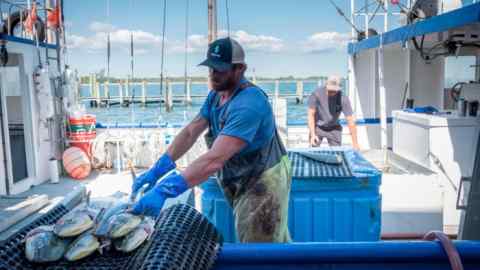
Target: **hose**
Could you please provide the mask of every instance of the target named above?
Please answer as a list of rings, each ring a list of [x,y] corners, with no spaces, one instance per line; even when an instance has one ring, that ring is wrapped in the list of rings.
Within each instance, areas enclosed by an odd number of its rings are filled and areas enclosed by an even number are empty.
[[[429,241],[438,240],[443,248],[449,260],[452,270],[464,270],[461,260],[460,256],[452,241],[442,232],[438,231],[432,231],[428,233],[423,237],[423,239]]]

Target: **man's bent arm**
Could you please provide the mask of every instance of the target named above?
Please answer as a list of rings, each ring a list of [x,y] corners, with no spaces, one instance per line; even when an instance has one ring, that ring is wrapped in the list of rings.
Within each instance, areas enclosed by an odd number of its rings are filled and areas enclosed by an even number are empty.
[[[346,118],[348,126],[349,129],[351,134],[352,140],[352,145],[355,149],[359,150],[359,147],[357,134],[357,130],[354,116],[347,116]]]
[[[246,142],[238,138],[221,134],[214,142],[212,148],[207,152],[191,163],[182,173],[182,174],[187,181],[189,186],[192,187],[199,184],[208,179],[208,177],[221,169],[224,165],[232,156],[240,151],[246,144]]]
[[[315,119],[316,109],[310,108],[308,108],[308,126],[310,134],[310,136],[315,135],[315,128],[316,124],[315,123]]]
[[[167,152],[171,158],[175,161],[182,157],[192,146],[196,141],[203,131],[205,131],[208,126],[208,121],[202,117],[198,114],[185,128],[183,128],[180,132],[175,138],[170,146],[168,147]]]

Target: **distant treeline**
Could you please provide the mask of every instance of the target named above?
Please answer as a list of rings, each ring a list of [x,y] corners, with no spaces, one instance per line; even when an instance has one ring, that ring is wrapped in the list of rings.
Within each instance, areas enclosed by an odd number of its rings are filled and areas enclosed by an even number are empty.
[[[303,77],[303,78],[291,76],[284,77],[278,77],[274,78],[266,77],[256,77],[256,81],[285,80],[325,80],[328,78],[325,76],[317,76]],[[97,76],[96,80],[100,83],[107,81],[113,83],[124,82],[127,78],[105,77],[101,76],[101,77]],[[142,82],[144,81],[154,83],[160,83],[160,77],[151,78],[153,77],[146,78],[135,78],[129,82]],[[169,77],[164,79],[164,83],[165,81],[174,82],[182,82],[186,79],[183,77]],[[197,82],[207,81],[207,77],[189,77],[190,80]],[[90,81],[90,76],[80,76],[80,80],[82,84],[88,84]],[[252,80],[251,76],[246,78]]]

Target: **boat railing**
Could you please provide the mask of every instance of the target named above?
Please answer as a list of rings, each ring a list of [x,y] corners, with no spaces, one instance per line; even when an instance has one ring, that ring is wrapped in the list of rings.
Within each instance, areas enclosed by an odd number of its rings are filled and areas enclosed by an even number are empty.
[[[36,5],[38,19],[42,22],[43,29],[45,34],[46,34],[43,40],[39,40],[40,43],[55,43],[54,31],[48,30],[47,23],[48,11],[54,9],[50,5],[49,0],[32,1],[24,0],[19,0],[15,1],[11,0],[0,0],[0,13],[2,17],[1,25],[3,30],[2,33],[6,35],[16,35],[20,34],[19,38],[27,39],[35,41],[35,36],[32,34],[27,34],[23,23],[26,19],[28,15],[29,10],[34,1]],[[14,29],[11,29],[12,25],[12,21],[13,15],[18,12],[19,22],[20,32],[14,32]]]

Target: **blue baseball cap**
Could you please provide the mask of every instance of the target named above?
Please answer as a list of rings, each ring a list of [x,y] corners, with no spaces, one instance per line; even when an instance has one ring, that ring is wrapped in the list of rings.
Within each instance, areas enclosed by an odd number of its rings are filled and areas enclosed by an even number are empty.
[[[230,70],[234,64],[245,64],[245,57],[244,50],[238,42],[228,37],[224,38],[218,39],[210,44],[207,53],[207,59],[200,63],[199,65],[206,66],[218,71],[222,72]]]

